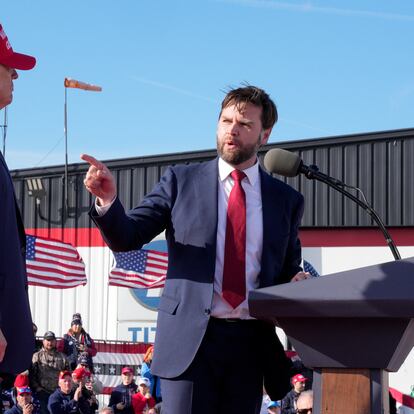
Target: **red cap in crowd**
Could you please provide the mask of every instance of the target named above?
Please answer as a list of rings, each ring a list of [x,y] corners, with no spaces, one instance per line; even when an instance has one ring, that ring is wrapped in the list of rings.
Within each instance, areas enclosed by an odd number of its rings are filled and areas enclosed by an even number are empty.
[[[14,69],[25,70],[29,70],[33,68],[36,63],[36,59],[31,56],[15,52],[13,50],[5,32],[4,31],[2,26],[0,23],[0,64],[7,66]]]
[[[90,372],[83,367],[79,367],[74,370],[72,376],[77,380],[81,380],[85,378],[86,377],[90,377]]]
[[[124,367],[123,369],[122,367],[121,374],[125,374],[129,373],[133,374],[134,372],[132,368],[130,367]]]
[[[67,370],[63,370],[65,371],[61,371],[59,375],[59,379],[63,379],[66,376],[71,376],[71,372]]]
[[[14,383],[14,387],[19,388],[29,387],[29,379],[28,375],[20,374],[16,376]]]
[[[305,377],[301,374],[296,374],[296,375],[292,377],[292,383],[293,385],[299,382],[304,382],[308,381],[308,378]]]

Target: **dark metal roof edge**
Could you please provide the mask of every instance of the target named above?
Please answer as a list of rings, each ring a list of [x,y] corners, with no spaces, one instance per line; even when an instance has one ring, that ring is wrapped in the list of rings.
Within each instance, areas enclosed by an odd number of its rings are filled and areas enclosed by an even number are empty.
[[[292,141],[284,141],[266,144],[260,151],[261,154],[272,148],[279,147],[286,149],[300,149],[312,147],[329,146],[367,142],[414,136],[414,128],[402,129],[364,133],[305,139],[301,139]],[[129,167],[134,165],[141,166],[147,164],[163,164],[167,165],[174,164],[175,162],[204,160],[207,158],[214,158],[216,155],[216,149],[210,149],[185,152],[123,158],[107,160],[102,161],[109,167],[116,168]],[[55,166],[31,168],[11,170],[11,174],[13,178],[63,175],[64,169],[64,165],[55,165]],[[87,170],[87,163],[75,163],[68,166],[69,173],[81,172]]]

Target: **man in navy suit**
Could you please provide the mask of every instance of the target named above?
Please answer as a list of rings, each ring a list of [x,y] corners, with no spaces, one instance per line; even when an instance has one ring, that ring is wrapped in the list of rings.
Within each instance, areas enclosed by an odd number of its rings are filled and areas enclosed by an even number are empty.
[[[126,251],[140,248],[165,230],[169,256],[167,277],[159,307],[152,373],[160,377],[163,400],[163,413],[170,414],[252,414],[260,410],[263,382],[272,399],[280,399],[289,389],[289,364],[272,325],[250,318],[247,297],[252,289],[303,279],[309,276],[300,269],[301,255],[298,228],[303,210],[303,197],[292,188],[264,172],[257,162],[257,150],[267,142],[277,117],[276,107],[266,92],[254,86],[246,86],[230,91],[223,100],[217,130],[218,159],[204,163],[169,167],[153,191],[134,209],[126,213],[117,196],[115,179],[105,165],[88,155],[81,155],[90,165],[84,183],[87,189],[98,198],[90,213],[110,248],[115,251]],[[228,247],[240,246],[237,233],[243,233],[243,247]],[[232,228],[234,222],[238,223],[240,231]],[[232,236],[228,240],[228,230],[231,226]]]
[[[26,238],[22,220],[16,202],[13,183],[3,156],[0,152],[0,215],[1,219],[0,232],[0,372],[19,373],[29,368],[35,344],[29,302],[27,292],[27,281],[25,259]],[[19,78],[16,69],[27,70],[32,69],[37,61],[33,57],[14,52],[3,29],[0,24],[0,110],[12,102],[13,94],[13,81]]]

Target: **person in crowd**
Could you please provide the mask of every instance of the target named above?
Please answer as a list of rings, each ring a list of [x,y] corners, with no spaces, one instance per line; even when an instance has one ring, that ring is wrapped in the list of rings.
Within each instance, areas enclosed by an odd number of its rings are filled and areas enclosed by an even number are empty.
[[[89,368],[93,373],[93,362],[92,358],[96,355],[97,351],[93,340],[85,330],[82,325],[81,313],[75,313],[72,318],[71,326],[67,333],[63,336],[63,352],[68,358],[71,370],[75,369],[77,365],[79,356],[83,354],[87,355]]]
[[[13,182],[3,155],[0,152],[0,213],[2,224],[0,235],[0,267],[1,271],[0,306],[0,372],[18,374],[29,368],[33,353],[34,343],[31,314],[28,296],[28,287],[25,257],[26,237],[22,219],[16,201]],[[19,77],[16,70],[29,70],[35,66],[36,61],[34,57],[15,52],[1,24],[0,25],[0,111],[13,101],[13,82]]]
[[[132,399],[132,403],[134,414],[144,414],[144,410],[150,409],[155,407],[156,403],[155,399],[151,396],[150,389],[151,383],[149,379],[142,376],[138,381],[138,392],[133,395]]]
[[[267,143],[277,118],[276,106],[265,90],[248,85],[229,91],[222,102],[217,128],[217,159],[201,163],[168,167],[157,185],[136,208],[126,212],[117,195],[116,179],[105,165],[86,153],[80,157],[90,165],[84,181],[85,188],[97,198],[89,213],[113,251],[126,251],[139,249],[165,230],[169,255],[167,276],[159,306],[156,337],[151,372],[161,378],[163,406],[169,414],[208,414],[219,412],[250,414],[261,404],[263,382],[272,400],[279,400],[290,390],[290,362],[286,356],[272,324],[250,317],[247,298],[250,290],[305,279],[310,276],[301,269],[301,250],[298,232],[304,204],[303,196],[288,185],[266,173],[259,165],[257,154],[261,146]],[[245,387],[245,355],[257,355],[257,343],[261,343],[261,350],[250,373],[249,392],[240,397],[240,390]]]
[[[114,412],[112,408],[108,406],[107,407],[103,407],[100,411],[100,414],[114,414]]]
[[[17,404],[17,390],[21,388],[30,388],[29,371],[25,371],[24,373],[17,375],[14,382],[14,386],[11,390],[10,394],[13,401],[13,405]],[[37,398],[35,394],[32,393],[31,403],[33,404],[33,409],[32,414],[40,414],[40,402]]]
[[[90,414],[90,407],[88,402],[82,396],[82,383],[73,391],[73,384],[71,372],[66,370],[59,373],[59,378],[58,387],[51,395],[48,402],[48,412],[51,414]]]
[[[313,391],[311,390],[302,391],[297,400],[297,409],[296,413],[299,414],[312,414],[313,404]]]
[[[42,349],[33,355],[30,377],[30,382],[35,393],[40,402],[41,414],[49,414],[47,408],[49,396],[56,390],[58,384],[59,372],[68,370],[69,366],[66,356],[57,350],[56,345],[56,335],[51,331],[47,331],[44,336]]]
[[[91,369],[89,365],[89,360],[88,355],[84,354],[83,352],[78,359],[78,364],[76,368],[84,367],[90,374],[90,378],[88,384],[87,383],[88,387],[91,383],[93,391],[95,395],[101,394],[103,390],[103,385],[101,381],[96,377],[94,373],[91,372]]]
[[[296,403],[299,396],[305,389],[305,384],[308,379],[301,374],[297,374],[292,377],[291,381],[292,385],[292,390],[283,398],[282,403],[282,411],[281,409],[282,414],[296,414],[297,407]]]
[[[98,401],[94,392],[91,380],[91,374],[89,370],[84,367],[77,367],[72,373],[73,388],[74,392],[80,386],[82,390],[81,395],[83,399],[88,402],[89,406],[89,414],[93,414],[98,409],[99,405]],[[82,414],[88,414],[87,412]]]
[[[134,414],[132,403],[132,399],[133,395],[137,392],[138,387],[134,380],[134,370],[130,367],[123,367],[121,371],[121,377],[122,383],[115,387],[112,391],[110,396],[109,405],[113,409],[115,414]]]
[[[151,363],[152,363],[154,347],[151,345],[147,350],[145,354],[143,359],[143,363],[141,369],[141,376],[150,379],[150,390],[151,394],[155,399],[158,404],[162,401],[160,379],[158,376],[152,375],[151,370]]]
[[[7,414],[34,414],[34,406],[32,400],[32,392],[29,386],[23,387],[16,387],[16,404],[5,413]]]

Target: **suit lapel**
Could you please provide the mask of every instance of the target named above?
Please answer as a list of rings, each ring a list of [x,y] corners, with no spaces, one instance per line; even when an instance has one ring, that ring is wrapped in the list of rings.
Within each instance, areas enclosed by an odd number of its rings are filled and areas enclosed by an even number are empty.
[[[203,238],[208,246],[214,246],[214,252],[215,250],[217,233],[218,211],[218,158],[200,165],[196,179],[193,182],[197,208],[193,209],[199,214],[199,218],[202,222],[202,227],[205,233]]]
[[[289,230],[283,225],[284,198],[279,196],[278,186],[275,184],[275,180],[259,167],[261,183],[262,208],[263,220],[263,243],[260,278],[260,286],[268,285],[269,281],[266,279],[275,277],[269,271],[272,267],[271,263],[278,258],[280,235]]]

